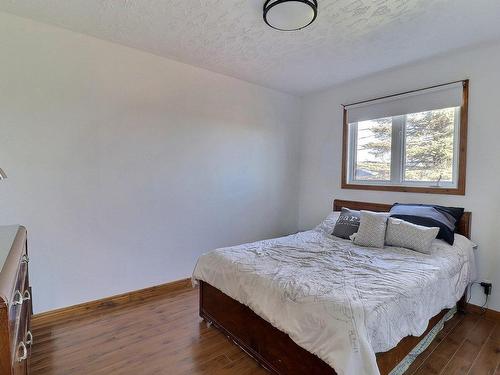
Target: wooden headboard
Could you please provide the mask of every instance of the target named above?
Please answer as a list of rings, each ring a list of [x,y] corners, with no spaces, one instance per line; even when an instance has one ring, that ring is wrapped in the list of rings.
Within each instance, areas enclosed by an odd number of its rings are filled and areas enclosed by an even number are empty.
[[[333,203],[333,211],[340,211],[342,207],[343,207],[355,210],[365,210],[377,212],[387,212],[391,209],[392,205],[388,204],[373,203],[367,202],[352,201],[342,200],[335,199]],[[457,230],[456,232],[470,239],[471,221],[471,212],[464,212],[462,217],[457,226]]]

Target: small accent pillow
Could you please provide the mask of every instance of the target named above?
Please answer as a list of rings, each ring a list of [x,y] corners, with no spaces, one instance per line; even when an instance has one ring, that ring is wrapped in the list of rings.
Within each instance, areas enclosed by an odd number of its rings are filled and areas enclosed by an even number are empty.
[[[381,248],[384,247],[388,213],[378,213],[362,210],[358,232],[352,235],[351,238],[355,244],[362,246]]]
[[[351,210],[346,208],[342,208],[340,215],[331,234],[334,236],[346,239],[349,239],[351,235],[357,232],[359,227],[360,219],[361,216],[360,211]]]
[[[389,218],[387,226],[386,241],[385,241],[387,245],[392,246],[402,247],[426,254],[430,254],[430,250],[432,242],[436,237],[440,229],[439,227],[429,227],[421,226],[407,222],[401,219]]]

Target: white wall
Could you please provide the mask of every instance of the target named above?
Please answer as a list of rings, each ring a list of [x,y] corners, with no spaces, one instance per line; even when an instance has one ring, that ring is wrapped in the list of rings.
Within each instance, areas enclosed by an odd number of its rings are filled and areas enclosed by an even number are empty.
[[[479,244],[478,258],[480,277],[491,279],[494,285],[489,306],[500,311],[500,247],[498,239],[500,228],[500,93],[500,45],[496,44],[451,54],[354,81],[304,98],[303,124],[301,138],[301,177],[299,219],[299,229],[305,229],[313,226],[330,211],[333,198],[392,203],[397,202],[418,202],[462,206],[472,212],[472,239]],[[467,190],[465,196],[457,196],[349,190],[340,190],[342,129],[341,104],[464,78],[470,78],[469,133],[468,141]],[[472,302],[482,304],[485,298],[480,288],[475,287]]]
[[[213,248],[271,237],[295,231],[297,226],[299,99],[241,81],[76,33],[0,13],[0,164],[10,178],[0,183],[0,224],[21,223],[28,227],[35,311],[40,312],[190,276],[198,255]]]

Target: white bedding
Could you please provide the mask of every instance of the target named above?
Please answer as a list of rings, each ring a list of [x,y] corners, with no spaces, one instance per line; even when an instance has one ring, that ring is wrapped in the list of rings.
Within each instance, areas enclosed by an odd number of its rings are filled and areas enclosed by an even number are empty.
[[[410,335],[419,336],[426,330],[429,319],[445,308],[452,308],[463,294],[468,283],[474,276],[475,269],[472,242],[457,234],[453,247],[440,240],[434,240],[430,256],[402,248],[389,247],[378,249],[355,246],[349,241],[331,236],[319,228],[285,237],[214,250],[200,257],[193,273],[193,281],[202,280],[212,285],[234,299],[250,307],[254,312],[291,337],[298,345],[315,354],[334,368],[339,375],[379,374],[375,354],[395,347],[402,338]]]

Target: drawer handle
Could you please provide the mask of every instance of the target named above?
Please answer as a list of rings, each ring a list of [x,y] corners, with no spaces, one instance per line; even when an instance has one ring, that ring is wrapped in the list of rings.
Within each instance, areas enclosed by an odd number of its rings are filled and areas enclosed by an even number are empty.
[[[16,291],[13,298],[13,305],[22,305],[24,300],[23,296],[19,290],[16,290]]]
[[[32,331],[27,331],[25,339],[25,344],[28,346],[32,346],[33,344],[33,336],[31,332]]]
[[[29,263],[29,259],[30,260],[28,255],[24,254],[22,257],[21,262],[23,263],[27,263],[25,264]]]
[[[17,361],[20,362],[21,362],[27,359],[28,353],[26,346],[24,342],[20,342],[17,349]]]
[[[25,290],[23,297],[23,301],[26,301],[31,299],[31,296],[29,290]]]

